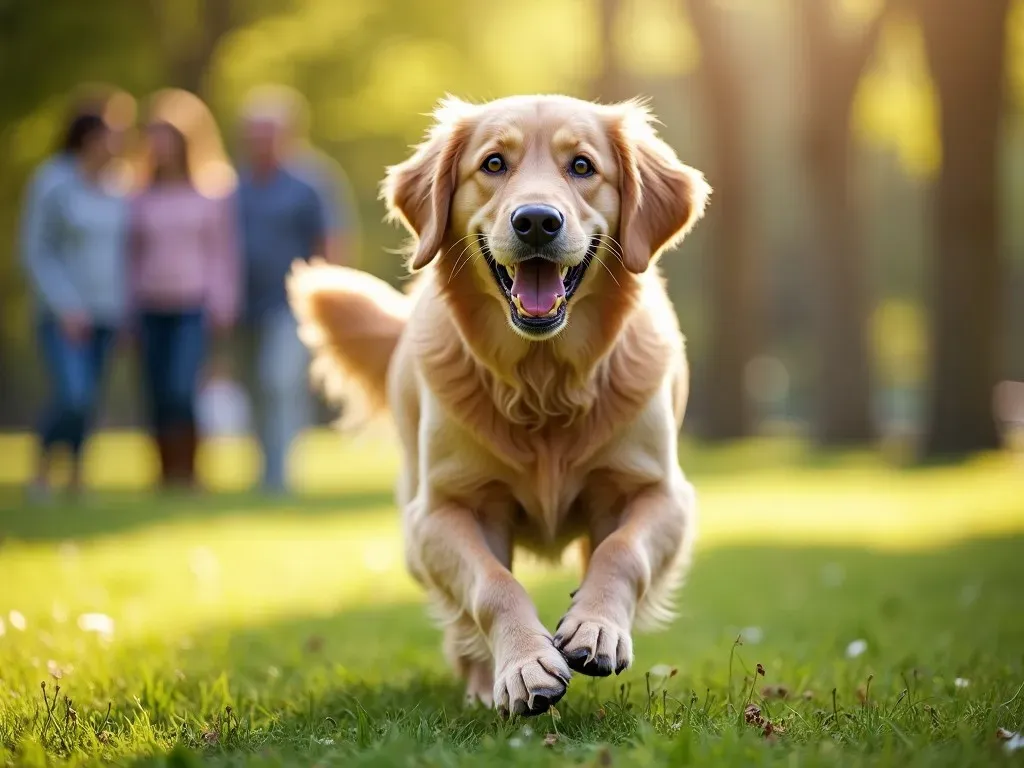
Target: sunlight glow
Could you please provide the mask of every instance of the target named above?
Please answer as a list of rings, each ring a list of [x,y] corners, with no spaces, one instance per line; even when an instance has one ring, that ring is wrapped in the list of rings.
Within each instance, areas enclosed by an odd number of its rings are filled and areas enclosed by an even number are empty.
[[[129,516],[90,535],[69,533],[65,543],[8,537],[0,567],[0,582],[7,586],[0,610],[23,610],[21,606],[48,606],[59,596],[53,616],[105,615],[117,629],[110,641],[186,636],[205,628],[249,624],[298,616],[331,616],[342,609],[422,601],[422,593],[405,572],[399,517],[389,497],[397,455],[379,435],[353,444],[330,432],[313,432],[296,448],[307,488],[348,492],[337,500],[298,504],[293,508],[267,507],[256,497],[244,497],[235,509],[211,498],[190,504],[154,498],[133,527]],[[698,554],[732,545],[831,546],[907,551],[941,547],[974,537],[1024,534],[1024,473],[1014,457],[1003,453],[951,468],[904,470],[884,466],[877,458],[812,468],[764,461],[745,472],[707,473],[697,480],[699,503]],[[141,435],[102,435],[90,448],[90,473],[110,487],[138,487],[150,476],[152,460]],[[517,555],[516,571],[528,587],[575,581],[580,571],[575,547],[555,568]],[[251,463],[253,447],[220,445],[219,473]],[[0,438],[0,452],[9,458],[31,450],[31,440]],[[12,482],[11,466],[28,467],[23,458],[3,463],[0,483]],[[44,617],[24,612],[24,624],[30,628]]]

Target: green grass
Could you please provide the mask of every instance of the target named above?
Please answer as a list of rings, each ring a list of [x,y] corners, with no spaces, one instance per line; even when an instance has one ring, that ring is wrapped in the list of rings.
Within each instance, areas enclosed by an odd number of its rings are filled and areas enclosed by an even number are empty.
[[[302,481],[310,494],[287,504],[236,492],[198,499],[154,498],[142,489],[135,437],[110,438],[92,457],[98,495],[86,505],[27,510],[13,487],[0,491],[0,763],[287,765],[836,765],[951,766],[1024,765],[1024,750],[1009,755],[995,736],[996,728],[1024,728],[1024,475],[1019,459],[1003,454],[952,467],[897,469],[870,455],[819,456],[794,443],[751,443],[716,451],[685,449],[683,459],[701,495],[701,538],[677,622],[666,632],[636,638],[636,666],[620,678],[598,681],[576,677],[555,716],[505,722],[493,713],[462,708],[461,687],[442,664],[438,633],[426,619],[420,593],[403,572],[401,543],[389,488],[395,457],[385,448],[320,443]],[[550,627],[557,621],[578,578],[572,563],[550,569],[525,560],[517,567]],[[241,487],[228,448],[203,470],[223,487]],[[85,613],[103,613],[115,623],[110,637],[81,630],[78,619]],[[780,731],[769,740],[741,714],[749,701]],[[11,441],[0,449],[7,467],[25,465]],[[848,659],[847,648],[855,640],[867,641],[864,654]],[[766,686],[787,688],[788,698],[764,697]],[[54,713],[47,705],[60,684]]]

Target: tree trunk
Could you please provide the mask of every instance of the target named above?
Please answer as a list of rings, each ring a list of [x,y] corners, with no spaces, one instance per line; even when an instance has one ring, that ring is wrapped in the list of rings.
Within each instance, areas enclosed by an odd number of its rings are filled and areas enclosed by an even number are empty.
[[[999,379],[1001,270],[998,237],[998,146],[1004,94],[1005,26],[1009,0],[926,0],[920,4],[920,16],[930,68],[939,93],[943,163],[934,190],[933,213],[934,252],[930,314],[931,326],[931,385],[928,429],[923,450],[926,458],[956,456],[996,448],[1000,442],[992,407],[993,390]]]
[[[809,183],[814,235],[813,257],[818,273],[817,337],[818,367],[816,386],[816,440],[823,446],[839,446],[870,442],[875,434],[871,410],[871,361],[867,335],[870,306],[867,267],[861,239],[861,224],[851,184],[850,114],[856,88],[867,61],[875,47],[882,24],[882,12],[857,35],[837,29],[831,0],[802,0],[800,11],[807,98],[804,114],[803,153]]]
[[[742,83],[735,51],[723,34],[724,20],[714,0],[689,0],[689,15],[701,45],[701,63],[698,76],[711,127],[712,160],[709,176],[715,193],[708,217],[714,242],[709,262],[711,323],[707,357],[705,362],[704,411],[700,426],[702,436],[713,441],[739,438],[750,435],[750,413],[744,385],[746,367],[756,346],[753,318],[756,307],[751,239],[750,199],[747,169]]]
[[[813,148],[809,148],[811,184],[816,221],[816,248],[812,256],[818,266],[818,334],[819,367],[817,379],[817,421],[815,433],[818,443],[825,446],[839,446],[869,442],[875,436],[871,410],[871,365],[867,339],[869,302],[865,259],[861,248],[860,233],[850,188],[848,130],[845,118],[830,116],[838,122],[825,128]]]
[[[592,85],[592,98],[603,103],[613,103],[627,99],[634,95],[627,92],[627,79],[618,61],[615,31],[618,27],[618,15],[621,4],[620,0],[599,0],[600,52],[598,67]]]
[[[205,95],[206,75],[216,48],[221,38],[232,28],[234,21],[232,0],[199,0],[195,34],[188,36],[184,43],[174,35],[166,16],[167,5],[172,0],[150,0],[149,5],[152,23],[156,26],[157,36],[164,50],[170,84],[201,96]]]

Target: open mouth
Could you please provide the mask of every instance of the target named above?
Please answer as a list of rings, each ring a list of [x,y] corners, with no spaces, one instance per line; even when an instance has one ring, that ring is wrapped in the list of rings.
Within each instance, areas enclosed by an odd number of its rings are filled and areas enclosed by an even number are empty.
[[[507,267],[497,262],[487,246],[485,239],[482,235],[477,238],[482,252],[498,285],[508,300],[514,325],[523,332],[536,335],[545,335],[561,327],[565,320],[568,303],[578,288],[596,252],[600,242],[598,237],[592,238],[585,257],[578,265],[567,267],[543,257],[534,257],[523,260]]]

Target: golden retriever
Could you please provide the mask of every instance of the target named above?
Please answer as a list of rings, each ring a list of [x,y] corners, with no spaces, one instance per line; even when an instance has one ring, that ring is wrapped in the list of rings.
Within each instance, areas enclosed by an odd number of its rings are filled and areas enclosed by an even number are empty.
[[[694,492],[677,463],[677,439],[689,388],[683,338],[654,262],[663,250],[678,243],[702,214],[710,189],[699,172],[681,163],[652,127],[652,117],[640,103],[598,105],[562,96],[509,97],[481,105],[446,99],[437,109],[433,128],[408,160],[389,169],[381,193],[390,211],[415,235],[410,267],[420,275],[407,295],[362,272],[323,264],[295,264],[288,290],[304,342],[314,351],[313,372],[331,396],[361,392],[365,408],[390,407],[404,451],[396,498],[402,511],[408,568],[425,588],[443,621],[445,655],[467,683],[467,696],[503,711],[536,716],[564,696],[571,672],[602,676],[629,668],[633,658],[631,631],[639,622],[659,623],[670,617],[671,597],[691,552],[696,520]],[[553,636],[540,621],[535,606],[511,572],[514,545],[555,557],[574,539],[585,542],[585,574]]]

